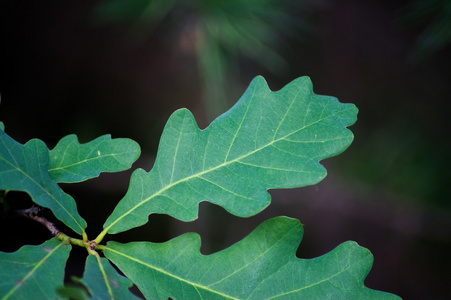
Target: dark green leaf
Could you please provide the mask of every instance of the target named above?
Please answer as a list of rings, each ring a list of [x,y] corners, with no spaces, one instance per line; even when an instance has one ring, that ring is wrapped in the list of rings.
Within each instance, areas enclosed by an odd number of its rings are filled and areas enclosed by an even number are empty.
[[[0,189],[22,191],[27,192],[38,205],[51,209],[55,216],[76,232],[82,234],[86,226],[86,222],[78,213],[74,199],[63,191],[58,185],[50,179],[48,171],[49,165],[49,152],[47,147],[41,140],[35,139],[31,140],[24,145],[18,143],[1,130],[0,132]]]
[[[53,238],[38,246],[25,246],[13,253],[6,253],[0,252],[0,284],[0,295],[2,300],[11,299],[22,299],[26,300],[33,299],[57,299],[56,288],[63,285],[65,265],[70,252],[71,246],[63,243],[56,238]]]

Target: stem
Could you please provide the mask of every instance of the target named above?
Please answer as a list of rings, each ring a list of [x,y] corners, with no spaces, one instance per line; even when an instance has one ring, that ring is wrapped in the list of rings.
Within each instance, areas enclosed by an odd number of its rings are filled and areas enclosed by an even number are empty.
[[[40,223],[46,227],[52,234],[52,235],[56,237],[63,242],[69,244],[78,245],[78,246],[86,248],[89,254],[94,255],[98,255],[94,249],[97,249],[97,241],[88,241],[87,233],[83,230],[82,239],[83,240],[79,239],[73,238],[65,234],[55,227],[56,226],[45,218],[38,215],[42,208],[37,206],[32,206],[31,208],[17,211],[17,213]]]
[[[87,242],[88,241],[88,237],[85,231],[83,230],[82,236],[83,240],[83,241]]]
[[[108,248],[104,245],[97,245],[96,247],[96,251],[97,250],[103,251],[107,249]]]
[[[57,237],[57,238],[66,243],[76,245],[83,247],[86,247],[86,243],[83,240],[72,238],[61,232],[60,232]]]
[[[97,243],[95,244],[100,244],[100,243],[103,239],[107,233],[108,228],[106,229],[105,229],[96,237],[94,241]]]

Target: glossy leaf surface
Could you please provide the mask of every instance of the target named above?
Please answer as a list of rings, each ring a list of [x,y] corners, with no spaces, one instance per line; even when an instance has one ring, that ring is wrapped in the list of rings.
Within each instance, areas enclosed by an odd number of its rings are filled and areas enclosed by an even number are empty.
[[[313,94],[311,80],[307,77],[298,78],[278,92],[271,92],[262,77],[256,77],[237,104],[227,112],[219,117],[205,130],[199,129],[191,113],[185,109],[178,110],[168,120],[161,139],[156,161],[152,170],[148,173],[141,169],[136,170],[132,176],[128,192],[104,224],[104,232],[117,233],[146,223],[149,214],[156,213],[167,214],[184,221],[196,220],[199,202],[208,201],[221,206],[234,215],[245,217],[251,216],[263,210],[270,203],[270,196],[266,190],[273,188],[293,188],[314,184],[322,180],[326,175],[326,170],[318,161],[340,153],[348,147],[353,139],[353,135],[346,127],[351,125],[356,121],[357,108],[351,104],[343,104],[333,97]]]
[[[113,268],[108,260],[94,255],[89,255],[86,262],[83,278],[79,281],[85,285],[90,293],[91,299],[140,299],[131,293],[128,288],[132,286],[132,282],[128,279],[118,274],[118,272]]]
[[[51,209],[54,215],[77,233],[82,234],[86,226],[86,222],[78,213],[75,201],[72,197],[64,192],[49,176],[48,170],[49,166],[49,152],[47,147],[41,140],[35,139],[31,140],[24,145],[17,142],[0,130],[0,189],[22,191],[27,192],[35,203],[41,206]]]
[[[222,251],[209,255],[201,255],[200,250],[200,237],[194,233],[188,233],[164,243],[139,242],[124,244],[109,242],[104,253],[121,271],[135,283],[147,299],[220,299],[399,299],[396,296],[366,288],[363,283],[372,265],[373,257],[368,250],[359,246],[354,242],[345,242],[332,251],[316,259],[299,259],[295,255],[302,236],[302,227],[299,221],[285,217],[278,217],[264,222],[248,236],[241,241]]]
[[[26,300],[33,299],[57,299],[56,288],[63,286],[65,265],[68,258],[71,246],[64,244],[56,238],[53,238],[38,246],[25,246],[13,253],[6,253],[0,252],[0,284],[0,296],[2,300],[11,299],[22,299]]]
[[[82,181],[99,176],[100,172],[117,172],[129,169],[140,155],[140,148],[138,144],[132,140],[123,138],[111,139],[111,135],[105,135],[85,144],[80,144],[76,135],[68,135],[59,141],[55,148],[50,151],[50,162],[49,169],[50,177],[56,182],[61,182],[70,183]]]

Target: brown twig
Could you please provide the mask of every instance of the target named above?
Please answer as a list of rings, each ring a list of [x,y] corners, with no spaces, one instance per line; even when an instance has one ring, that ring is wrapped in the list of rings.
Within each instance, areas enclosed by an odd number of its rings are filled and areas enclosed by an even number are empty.
[[[36,221],[40,223],[46,227],[52,234],[52,235],[56,237],[60,234],[60,230],[56,228],[54,224],[49,221],[45,218],[38,215],[42,210],[42,208],[37,206],[32,206],[31,208],[15,211],[19,214]]]
[[[77,245],[83,247],[84,247],[88,250],[89,254],[97,254],[95,250],[98,246],[95,241],[87,241],[87,237],[83,240],[70,237],[65,234],[55,227],[56,226],[45,218],[37,215],[42,212],[43,208],[38,206],[33,206],[27,209],[21,210],[17,210],[14,212],[18,215],[24,216],[40,223],[46,227],[52,234],[52,235],[56,237],[63,242],[69,244]]]

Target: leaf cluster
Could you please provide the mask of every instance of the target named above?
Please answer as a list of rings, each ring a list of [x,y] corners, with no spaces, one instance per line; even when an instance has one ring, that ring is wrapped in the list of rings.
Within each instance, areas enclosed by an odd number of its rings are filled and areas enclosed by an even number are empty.
[[[183,221],[197,219],[199,202],[209,201],[240,217],[248,217],[257,214],[270,204],[268,189],[301,187],[319,182],[326,176],[326,170],[318,161],[342,153],[350,144],[354,135],[346,128],[355,122],[357,110],[354,105],[340,103],[336,98],[313,94],[310,78],[301,77],[277,92],[271,92],[263,78],[257,77],[234,107],[219,117],[203,130],[199,129],[192,114],[186,109],[177,110],[169,119],[162,135],[155,164],[149,173],[139,168],[132,174],[128,191],[105,222],[102,231],[93,239],[89,239],[85,231],[87,224],[77,211],[76,201],[61,189],[58,183],[74,183],[97,177],[102,172],[117,172],[130,168],[140,154],[139,144],[129,139],[112,139],[108,134],[81,145],[75,135],[66,136],[50,151],[42,141],[35,139],[21,145],[0,129],[0,188],[5,194],[11,190],[26,192],[38,206],[47,208],[68,227],[63,233],[34,208],[21,212],[26,216],[46,226],[54,236],[37,247],[26,245],[12,253],[0,252],[0,299],[54,299],[63,297],[79,299],[136,299],[129,289],[134,283],[146,299],[373,299],[397,299],[394,295],[366,288],[363,282],[371,267],[373,258],[370,252],[353,242],[345,242],[327,254],[313,259],[299,259],[295,255],[304,231],[299,221],[286,217],[278,217],[265,221],[244,239],[226,249],[210,255],[200,254],[200,237],[194,233],[187,233],[163,243],[139,242],[120,243],[112,241],[102,245],[105,236],[122,232],[145,224],[150,214],[166,214]],[[72,278],[79,286],[63,286],[65,265],[73,246],[86,247],[87,256],[83,278]]]

